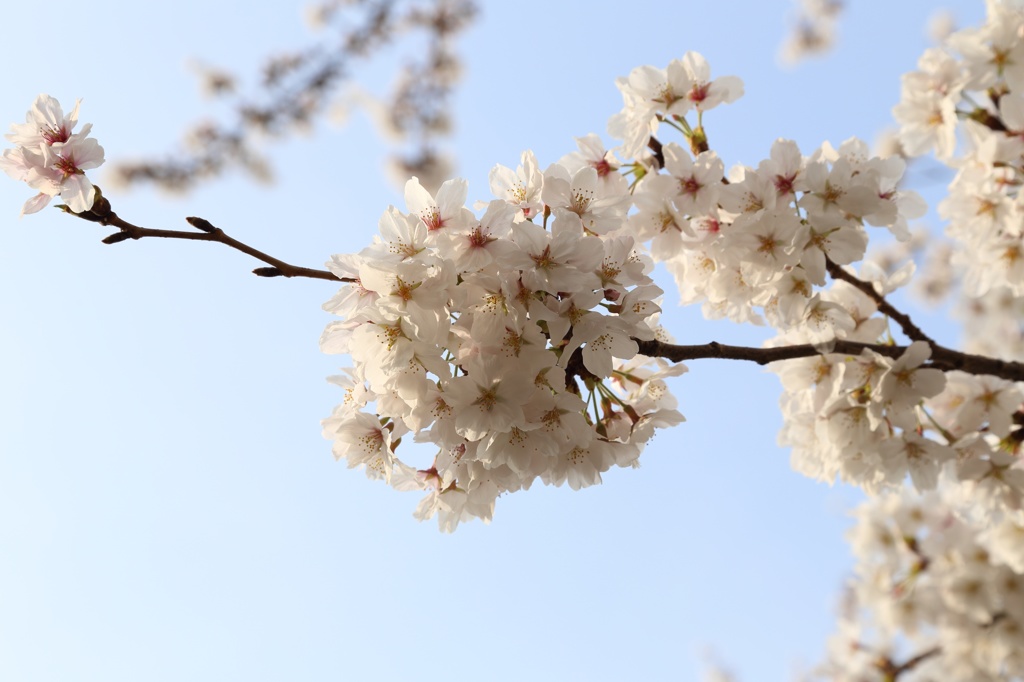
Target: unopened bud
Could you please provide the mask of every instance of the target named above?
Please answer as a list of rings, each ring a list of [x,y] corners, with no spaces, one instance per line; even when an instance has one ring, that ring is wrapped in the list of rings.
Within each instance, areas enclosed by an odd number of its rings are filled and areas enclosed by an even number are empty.
[[[219,229],[212,225],[208,220],[198,217],[187,217],[186,221],[195,228],[208,233],[213,233]]]
[[[131,238],[131,236],[128,232],[122,231],[109,235],[101,241],[105,244],[114,244]]]
[[[102,221],[108,219],[112,213],[110,201],[103,195],[101,188],[97,185],[93,185],[94,191],[94,197],[93,204],[89,212],[95,215]]]

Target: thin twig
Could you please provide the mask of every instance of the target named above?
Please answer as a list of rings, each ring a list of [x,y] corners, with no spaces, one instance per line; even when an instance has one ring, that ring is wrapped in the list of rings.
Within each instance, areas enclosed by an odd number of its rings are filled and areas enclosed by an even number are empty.
[[[138,226],[121,219],[111,208],[109,202],[97,188],[96,200],[91,210],[83,213],[75,213],[66,207],[62,207],[67,213],[86,220],[104,225],[117,227],[120,231],[110,235],[102,241],[107,244],[113,244],[130,239],[136,240],[148,237],[214,242],[220,243],[253,257],[271,266],[253,269],[253,273],[262,277],[298,277],[345,282],[353,282],[351,278],[341,278],[329,271],[292,265],[256,249],[230,236],[203,218],[193,217],[185,219],[200,232],[155,229]]]
[[[845,281],[867,295],[877,304],[879,311],[896,321],[909,339],[916,341],[924,341],[935,347],[935,342],[913,323],[909,316],[895,308],[884,296],[877,291],[872,283],[860,279],[830,259],[826,256],[826,268],[833,279]]]
[[[899,675],[905,672],[912,670],[926,660],[940,654],[942,650],[938,645],[922,652],[909,659],[895,669],[895,674]]]
[[[112,209],[109,202],[98,188],[92,209],[83,213],[75,213],[63,205],[63,210],[85,220],[116,227],[121,231],[104,238],[105,243],[112,244],[129,239],[152,237],[221,243],[270,265],[253,270],[254,274],[264,277],[301,277],[351,283],[355,279],[339,277],[332,272],[292,265],[273,257],[231,237],[203,218],[191,217],[186,219],[199,232],[191,232],[146,228],[123,221]],[[858,356],[865,348],[886,357],[899,358],[907,350],[906,346],[889,345],[837,340],[825,347],[806,344],[769,348],[731,346],[715,342],[699,345],[674,345],[654,340],[646,341],[636,340],[641,354],[651,357],[660,357],[675,362],[706,358],[731,359],[754,362],[761,365],[779,361],[834,353]],[[830,263],[830,269],[849,276],[851,285],[870,287],[876,301],[880,298],[886,307],[885,312],[895,319],[897,315],[906,320],[905,332],[913,339],[927,342],[931,348],[931,360],[925,366],[945,371],[958,370],[969,374],[995,376],[1011,381],[1024,381],[1024,363],[964,353],[940,346],[917,329],[906,316],[890,306],[871,286]],[[582,375],[582,366],[577,372]]]
[[[715,342],[697,345],[675,345],[657,341],[645,341],[633,339],[638,343],[640,353],[650,357],[659,357],[675,362],[698,359],[715,358],[748,361],[763,365],[778,361],[832,354],[859,355],[866,349],[890,358],[899,358],[907,350],[906,346],[874,344],[841,340],[834,341],[827,350],[808,344],[803,344],[770,348],[760,348],[725,345]],[[922,366],[948,371],[957,370],[970,374],[995,376],[1011,381],[1024,381],[1024,363],[968,354],[933,344],[931,361]]]

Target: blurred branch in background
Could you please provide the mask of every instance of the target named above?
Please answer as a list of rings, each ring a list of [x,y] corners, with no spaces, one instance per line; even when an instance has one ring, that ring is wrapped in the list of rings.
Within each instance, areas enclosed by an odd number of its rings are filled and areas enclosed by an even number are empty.
[[[784,64],[792,65],[809,57],[818,56],[831,50],[835,42],[837,21],[844,8],[844,0],[797,0],[798,7],[791,21],[790,31],[781,48],[779,58]]]
[[[258,86],[242,91],[239,77],[217,68],[199,67],[205,90],[212,96],[228,103],[233,114],[228,122],[202,121],[187,132],[181,149],[161,157],[121,163],[114,168],[114,180],[124,185],[151,183],[169,191],[180,192],[192,189],[198,182],[222,175],[231,168],[241,168],[260,181],[271,180],[271,170],[260,148],[263,138],[283,138],[307,128],[336,109],[363,106],[398,148],[388,163],[397,179],[418,175],[422,184],[432,192],[451,174],[452,164],[436,143],[452,129],[450,100],[462,66],[453,46],[459,34],[472,22],[478,10],[472,0],[328,0],[306,10],[312,27],[333,33],[332,38],[303,49],[270,57],[263,66]],[[390,94],[381,101],[360,90],[346,96],[341,90],[353,77],[356,64],[374,57],[401,38],[407,61],[401,69]],[[405,39],[414,34],[425,40]]]

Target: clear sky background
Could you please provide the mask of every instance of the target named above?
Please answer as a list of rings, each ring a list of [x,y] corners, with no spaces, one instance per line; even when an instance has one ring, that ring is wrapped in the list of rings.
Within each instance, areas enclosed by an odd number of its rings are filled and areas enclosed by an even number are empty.
[[[851,560],[842,538],[857,492],[806,480],[790,470],[787,451],[777,448],[779,381],[757,367],[703,359],[673,385],[688,422],[655,438],[637,470],[612,471],[601,486],[578,492],[541,486],[499,500],[493,524],[469,523],[450,536],[411,518],[418,496],[394,492],[335,462],[318,426],[342,395],[323,380],[346,362],[318,351],[319,332],[331,319],[319,308],[337,289],[327,281],[258,279],[248,272],[259,263],[219,245],[151,240],[103,246],[104,229],[51,210],[17,219],[31,189],[3,178],[0,186],[0,681],[536,680],[697,680],[709,650],[745,680],[785,679],[820,657]],[[573,136],[600,132],[622,103],[613,81],[641,63],[662,67],[692,48],[708,57],[714,75],[740,75],[747,95],[705,118],[711,144],[727,163],[758,164],[778,136],[793,138],[807,154],[825,139],[872,138],[890,123],[900,79],[929,43],[924,25],[935,10],[949,6],[963,25],[983,15],[983,2],[853,1],[840,22],[840,43],[831,55],[786,70],[775,60],[792,5],[787,1],[679,2],[520,2],[483,2],[481,18],[460,45],[467,73],[458,95],[453,148],[473,199],[488,199],[487,173],[496,162],[515,167],[522,149],[534,149],[543,167],[574,149]],[[21,120],[38,92],[48,92],[69,108],[77,97],[110,161],[172,150],[185,126],[210,112],[185,64],[190,57],[250,74],[265,55],[310,41],[299,3],[182,0],[172,3],[50,1],[6,5],[0,127]],[[368,243],[386,206],[405,202],[380,169],[387,148],[363,116],[342,131],[322,124],[310,136],[266,147],[279,180],[263,187],[235,174],[176,199],[148,189],[107,190],[118,214],[135,224],[181,230],[187,215],[203,216],[234,236],[294,264],[318,267],[333,253],[357,251]],[[703,321],[698,309],[679,309],[671,288],[663,320],[681,343],[761,343],[765,331]],[[389,81],[394,58],[356,74],[372,90]],[[932,329],[941,339],[956,340],[954,327]]]

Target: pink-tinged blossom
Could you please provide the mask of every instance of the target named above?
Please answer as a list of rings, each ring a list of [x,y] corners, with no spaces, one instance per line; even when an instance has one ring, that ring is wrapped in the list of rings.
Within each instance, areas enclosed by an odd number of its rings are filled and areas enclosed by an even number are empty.
[[[585,167],[595,168],[603,193],[608,194],[614,193],[621,194],[628,190],[627,180],[618,170],[622,164],[615,156],[613,152],[606,150],[604,145],[599,136],[595,134],[590,134],[586,136],[575,138],[579,150],[569,154],[560,159],[558,163],[566,168],[572,174]]]
[[[694,108],[703,113],[723,103],[731,103],[743,95],[743,84],[739,78],[732,76],[710,79],[710,67],[702,55],[692,51],[686,53],[682,59],[673,61],[664,69],[648,66],[637,67],[625,78],[616,79],[616,84],[623,96],[624,108],[609,120],[608,131],[611,136],[624,141],[619,150],[624,156],[632,158],[640,155],[657,129],[660,116],[666,118],[681,118]]]
[[[687,97],[693,85],[691,78],[678,60],[673,60],[665,70],[648,65],[635,68],[628,77],[628,86],[641,97],[648,108],[662,113],[668,116],[685,115],[692,107],[692,103]]]
[[[379,235],[374,236],[374,243],[361,252],[361,256],[379,261],[396,263],[419,258],[428,247],[428,230],[426,224],[415,215],[405,214],[393,206],[389,206],[378,222]]]
[[[532,151],[523,151],[521,159],[521,163],[514,172],[510,169],[499,164],[490,171],[489,178],[491,191],[496,198],[508,203],[516,209],[516,223],[525,220],[532,220],[543,211],[543,203],[541,196],[544,180],[536,159]]]
[[[362,412],[351,412],[340,407],[332,417],[323,422],[324,436],[334,440],[333,451],[336,459],[345,459],[349,468],[364,466],[369,479],[382,479],[389,482],[395,462],[391,449],[393,442],[408,430],[400,425],[383,426],[375,415]]]
[[[665,168],[676,181],[675,193],[673,199],[675,205],[682,214],[693,216],[710,212],[717,200],[724,175],[724,162],[713,152],[704,152],[698,155],[696,159],[692,159],[688,152],[678,145],[671,143],[664,146]]]
[[[474,518],[467,508],[469,501],[469,495],[463,490],[452,484],[447,487],[432,487],[428,495],[421,500],[414,513],[414,518],[423,521],[437,516],[439,530],[448,533],[454,532],[460,522]]]
[[[507,264],[521,270],[523,282],[532,289],[546,291],[551,293],[575,291],[599,286],[600,280],[594,273],[602,261],[604,252],[601,241],[597,237],[585,236],[578,220],[556,220],[550,232],[529,222],[513,225],[512,240],[520,249]]]
[[[496,200],[489,203],[485,213],[474,227],[465,232],[460,232],[450,236],[448,246],[445,250],[447,255],[454,260],[455,269],[460,274],[480,271],[495,262],[512,254],[516,248],[505,238],[509,235],[515,212],[514,208],[504,201]]]
[[[767,177],[775,189],[777,200],[789,202],[795,199],[797,192],[803,192],[807,190],[806,181],[804,175],[806,160],[801,154],[797,144],[793,141],[780,138],[773,143],[769,159],[761,161],[758,167],[758,173]]]
[[[12,133],[6,135],[7,139],[18,145],[15,149],[5,150],[0,161],[0,166],[10,177],[28,184],[39,193],[27,201],[22,210],[22,214],[37,212],[47,205],[52,197],[60,196],[71,211],[81,213],[91,209],[95,198],[95,189],[84,172],[98,167],[104,160],[103,150],[95,140],[87,137],[92,125],[87,124],[77,133],[72,132],[77,123],[79,104],[65,117],[57,100],[46,95],[40,95],[26,116],[26,123],[12,125]]]
[[[470,228],[475,218],[465,206],[468,190],[468,183],[464,180],[448,180],[442,184],[435,198],[422,186],[417,178],[413,177],[405,185],[405,198],[408,211],[418,217],[426,227],[429,235],[435,236],[446,228],[450,230]]]
[[[512,283],[493,273],[480,272],[464,274],[462,283],[457,287],[453,301],[453,307],[463,312],[458,321],[458,327],[463,328],[469,327],[468,334],[474,338],[487,340],[498,338],[508,326],[519,328],[528,313],[517,305],[511,289]]]
[[[571,220],[573,216],[578,217],[581,225],[589,234],[605,235],[621,227],[626,212],[630,204],[630,197],[624,186],[606,189],[599,184],[597,171],[591,166],[583,167],[571,175],[567,169],[558,164],[554,164],[545,171],[544,178],[543,200],[559,220]]]
[[[775,186],[770,176],[750,168],[739,166],[730,170],[728,179],[730,184],[722,188],[719,200],[720,206],[731,213],[754,213],[775,208],[777,197]]]
[[[332,314],[344,317],[353,317],[361,309],[372,305],[379,297],[378,293],[363,287],[358,278],[358,269],[362,260],[355,254],[339,254],[333,256],[326,264],[328,270],[340,278],[356,280],[339,290],[332,299],[323,304],[323,309]]]
[[[447,320],[448,316],[445,307],[450,296],[450,291],[455,285],[455,275],[450,262],[444,262],[437,266],[429,266],[414,262],[393,263],[369,261],[364,261],[359,270],[359,281],[363,287],[378,294],[375,303],[380,310],[405,318],[405,323],[418,329],[423,326],[434,327]]]
[[[632,198],[638,211],[629,217],[629,226],[638,241],[643,242],[654,239],[651,250],[661,261],[675,256],[683,247],[684,239],[696,239],[688,220],[682,212],[677,209],[673,201],[678,181],[663,174],[644,179]]]
[[[690,87],[685,97],[697,111],[706,111],[712,109],[720,104],[734,102],[743,95],[744,89],[741,79],[735,76],[722,76],[712,80],[710,76],[710,67],[705,58],[698,53],[691,51],[686,53],[681,61],[681,67],[689,81]],[[669,74],[678,62],[673,61],[669,66]]]
[[[927,364],[929,344],[914,343],[897,359],[866,351],[857,356],[834,352],[836,339],[886,344],[897,331],[876,300],[906,282],[912,271],[888,257],[882,266],[861,265],[857,278],[875,291],[826,277],[829,262],[843,266],[863,259],[871,227],[884,227],[900,238],[908,236],[907,222],[925,210],[919,196],[899,188],[907,164],[898,157],[872,158],[865,143],[854,139],[803,156],[794,141],[775,140],[769,159],[729,171],[712,151],[694,156],[670,136],[702,126],[707,110],[740,94],[739,81],[712,78],[703,57],[690,53],[663,69],[642,66],[618,82],[625,106],[608,127],[625,140],[621,162],[593,135],[577,140],[579,149],[541,174],[531,153],[516,171],[496,166],[490,178],[497,202],[474,204],[483,217],[466,217],[464,182],[451,181],[434,197],[413,181],[406,192],[409,216],[393,209],[381,225],[381,238],[354,262],[335,261],[333,269],[361,282],[329,305],[350,317],[325,331],[325,349],[350,351],[356,364],[345,382],[345,414],[373,404],[379,424],[401,424],[437,448],[433,466],[411,473],[392,448],[392,486],[426,491],[418,517],[436,516],[446,531],[470,517],[490,519],[497,495],[528,488],[536,480],[578,488],[596,483],[610,466],[632,466],[653,430],[681,421],[665,382],[638,353],[638,340],[669,339],[657,323],[659,290],[647,278],[648,260],[636,257],[638,248],[667,263],[685,302],[702,304],[705,317],[759,323],[765,318],[781,333],[770,346],[812,343],[821,356],[782,364],[784,428],[779,440],[793,448],[793,468],[818,479],[851,481],[874,495],[908,486],[978,498],[958,516],[1019,521],[1024,502],[1018,388],[968,376],[947,387],[943,373]],[[963,153],[943,214],[951,218],[952,266],[967,265],[966,289],[982,294],[968,311],[977,340],[1012,352],[1019,346],[1017,294],[1024,290],[1024,201],[1020,195],[1019,161],[1024,151],[1024,97],[1011,86],[1024,14],[998,11],[989,11],[1013,25],[960,36],[964,59],[935,51],[921,61],[919,73],[904,80],[903,143],[955,153],[957,107],[967,104]],[[917,514],[901,505],[869,544],[895,566],[905,558],[927,557],[929,577],[946,557],[989,570],[980,553],[933,552],[939,515]],[[929,587],[945,601],[927,615],[934,620],[940,606],[963,620],[1001,607],[996,600],[966,605],[976,588],[999,593],[961,576]],[[904,601],[885,612],[882,628],[901,627],[926,610],[907,587],[882,575],[875,588],[900,593]],[[33,159],[24,151],[4,163],[14,175],[28,175]],[[659,132],[662,168],[645,149],[663,121],[676,129]],[[621,164],[635,178],[627,193],[616,169]],[[996,91],[968,91],[986,78]],[[1009,561],[1024,565],[1024,552],[1009,553]],[[682,133],[699,150],[699,132]],[[870,672],[870,657],[851,669]],[[907,534],[923,531],[914,547]]]
[[[95,140],[90,138],[71,139],[67,142],[42,147],[43,165],[30,168],[25,181],[33,188],[50,197],[59,196],[74,213],[82,213],[92,208],[95,196],[95,189],[84,171],[96,168],[104,162],[104,151]],[[31,211],[39,210],[40,206],[32,206]]]
[[[69,142],[77,123],[81,100],[76,100],[75,106],[69,114],[65,115],[58,101],[49,95],[39,94],[26,116],[26,124],[12,124],[11,128],[12,132],[5,135],[6,139],[19,146],[34,150],[47,146]],[[81,138],[87,136],[91,129],[91,124],[85,124],[78,134]]]

